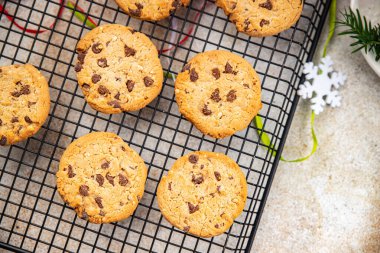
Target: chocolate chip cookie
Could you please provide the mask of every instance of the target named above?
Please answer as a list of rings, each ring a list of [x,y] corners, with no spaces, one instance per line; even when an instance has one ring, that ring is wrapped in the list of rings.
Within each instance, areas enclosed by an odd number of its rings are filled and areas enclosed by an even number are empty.
[[[0,146],[9,145],[24,140],[33,135],[38,131],[45,121],[48,115],[50,107],[50,100],[48,83],[43,75],[33,66],[29,64],[23,65],[13,65],[0,67]]]
[[[261,90],[259,78],[252,66],[245,60],[239,56],[226,51],[215,50],[198,54],[186,64],[182,71],[178,76],[175,83],[175,93],[180,112],[202,132],[215,138],[222,138],[233,134],[247,127],[258,112],[262,108],[261,98]]]
[[[238,31],[245,33],[249,35],[258,37],[274,35],[279,33],[284,30],[290,28],[293,24],[297,22],[301,14],[303,6],[303,0],[258,0],[254,1],[250,0],[216,0],[216,4],[223,9],[225,13],[229,18],[231,22],[235,23]]]
[[[135,31],[131,28],[115,24],[110,24],[97,27],[85,35],[79,42],[77,46],[78,59],[75,69],[77,73],[78,82],[84,94],[86,100],[94,109],[104,113],[119,113],[123,111],[133,111],[141,109],[151,102],[161,91],[163,79],[163,72],[156,48],[147,36],[141,33]]]
[[[129,15],[136,18],[143,20],[157,21],[166,18],[178,8],[181,6],[187,6],[191,0],[153,0],[155,1],[147,0],[116,0],[116,2],[119,6],[121,8]]]
[[[62,156],[57,174],[57,185],[58,191],[66,203],[70,205],[77,213],[80,217],[94,223],[107,223],[119,221],[127,218],[134,212],[144,192],[144,188],[147,175],[147,169],[141,157],[133,150],[119,137],[116,134],[104,132],[94,132],[81,137],[70,144],[67,148]]]
[[[176,227],[194,235],[202,237],[212,237],[223,233],[230,228],[234,221],[240,214],[243,210],[247,196],[247,185],[245,177],[237,164],[231,159],[224,154],[202,151],[198,151],[186,155],[178,159],[168,173],[168,175],[163,177],[159,184],[157,191],[158,205],[163,215],[170,223]]]

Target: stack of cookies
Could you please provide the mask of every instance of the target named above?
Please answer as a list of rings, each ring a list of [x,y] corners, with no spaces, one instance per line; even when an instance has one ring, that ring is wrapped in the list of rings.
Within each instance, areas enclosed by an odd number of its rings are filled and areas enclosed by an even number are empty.
[[[75,209],[79,217],[94,223],[105,223],[121,221],[132,215],[143,195],[147,176],[147,168],[142,158],[114,133],[96,132],[81,137],[70,144],[62,156],[57,174],[57,185],[58,191],[66,203]],[[155,99],[162,89],[163,71],[156,47],[147,36],[131,28],[115,24],[109,24],[95,28],[84,36],[77,45],[77,62],[74,69],[77,75],[78,83],[88,104],[97,111],[110,114],[142,109]],[[226,155],[204,151],[196,151],[179,158],[170,170],[167,176],[163,177],[157,189],[158,204],[163,215],[170,223],[186,232],[202,237],[210,237],[226,232],[243,210],[247,196],[247,183],[244,175],[238,165]],[[203,133],[215,138],[224,138],[246,128],[261,109],[261,85],[258,75],[249,63],[241,57],[227,51],[215,50],[198,54],[184,66],[175,83],[175,97],[181,114]],[[38,131],[48,116],[50,101],[47,81],[37,69],[30,64],[0,67],[0,145],[10,145],[28,138]],[[241,31],[253,36],[263,36],[275,34],[289,27],[297,21],[302,9],[302,0],[261,0],[257,1],[239,0],[217,0],[216,4],[221,7]],[[145,20],[158,20],[168,17],[177,7],[189,5],[189,0],[115,0],[128,15]]]

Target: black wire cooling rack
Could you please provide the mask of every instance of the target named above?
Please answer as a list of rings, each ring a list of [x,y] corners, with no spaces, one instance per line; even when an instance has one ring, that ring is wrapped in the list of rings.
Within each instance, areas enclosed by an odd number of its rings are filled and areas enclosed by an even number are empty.
[[[36,35],[21,30],[10,22],[4,13],[0,12],[0,65],[29,62],[39,68],[49,80],[51,97],[51,111],[45,125],[34,137],[10,147],[0,147],[0,248],[23,252],[175,252],[250,252],[253,241],[298,100],[296,93],[299,84],[302,80],[302,64],[312,58],[330,4],[329,0],[306,0],[301,18],[295,26],[277,36],[262,38],[251,38],[241,33],[237,33],[235,27],[212,1],[193,0],[190,7],[179,10],[167,20],[156,23],[139,21],[124,14],[112,0],[76,1],[85,13],[99,24],[114,23],[128,25],[148,35],[161,51],[174,46],[174,48],[159,55],[165,72],[177,74],[185,63],[197,53],[213,49],[225,49],[241,55],[255,67],[262,81],[263,105],[260,115],[264,121],[264,130],[271,138],[278,152],[275,158],[261,142],[253,125],[229,138],[218,140],[204,136],[179,114],[174,98],[174,81],[167,77],[161,95],[147,107],[137,112],[114,115],[108,115],[96,112],[87,105],[76,82],[74,67],[76,42],[89,30],[65,4],[62,16],[57,16],[60,0],[0,0],[1,4],[17,22],[30,28],[50,31]],[[92,224],[78,218],[72,209],[65,205],[56,190],[55,175],[61,155],[69,143],[80,136],[91,131],[108,131],[117,133],[133,148],[138,151],[149,167],[145,193],[134,215],[128,219],[117,223],[100,225]],[[238,162],[246,176],[249,188],[248,199],[242,214],[225,234],[211,239],[198,238],[173,228],[160,214],[155,196],[158,182],[177,158],[192,150],[207,150],[225,153]],[[190,31],[190,37],[184,43],[180,43]]]

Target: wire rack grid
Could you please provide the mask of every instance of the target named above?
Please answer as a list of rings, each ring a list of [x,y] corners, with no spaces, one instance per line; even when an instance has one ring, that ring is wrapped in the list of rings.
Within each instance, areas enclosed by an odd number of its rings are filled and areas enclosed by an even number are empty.
[[[174,98],[174,81],[167,77],[160,96],[147,107],[137,112],[109,115],[96,112],[87,105],[77,84],[74,71],[76,42],[90,29],[75,17],[72,10],[65,5],[61,16],[57,16],[60,5],[60,0],[5,0],[0,3],[17,22],[30,28],[50,30],[35,36],[19,29],[0,12],[0,65],[29,62],[39,68],[49,81],[51,97],[51,109],[49,117],[37,135],[13,146],[0,149],[0,248],[22,252],[249,252],[251,247],[285,140],[298,100],[296,93],[299,84],[302,80],[301,64],[312,58],[330,4],[329,0],[306,0],[301,18],[295,26],[277,36],[262,38],[252,38],[238,32],[222,11],[210,0],[192,1],[191,7],[179,9],[169,19],[159,22],[144,22],[131,18],[118,9],[113,0],[76,0],[85,15],[95,20],[98,24],[113,23],[128,25],[149,36],[161,52],[160,57],[164,70],[175,75],[180,71],[185,63],[197,53],[213,49],[228,50],[240,55],[253,64],[262,81],[262,93],[263,108],[259,114],[264,120],[264,131],[270,136],[275,148],[280,151],[273,157],[267,147],[261,144],[254,125],[228,138],[217,140],[203,135],[179,114]],[[70,208],[66,206],[56,191],[55,177],[60,157],[65,149],[74,139],[93,131],[110,131],[118,134],[142,156],[149,168],[145,193],[135,213],[129,219],[116,223],[100,225],[92,224],[78,218]],[[207,150],[225,153],[238,162],[246,176],[248,184],[248,198],[243,213],[225,234],[209,239],[199,238],[185,233],[172,227],[160,214],[155,196],[156,188],[160,179],[178,157],[192,150]],[[189,33],[189,39],[184,43],[179,43]]]

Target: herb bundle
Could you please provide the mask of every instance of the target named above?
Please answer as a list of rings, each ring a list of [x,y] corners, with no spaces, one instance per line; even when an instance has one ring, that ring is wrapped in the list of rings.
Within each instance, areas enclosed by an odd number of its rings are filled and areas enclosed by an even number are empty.
[[[349,10],[345,10],[342,14],[343,16],[343,20],[336,21],[338,25],[348,27],[348,29],[343,31],[338,34],[341,35],[348,35],[356,41],[351,44],[352,47],[355,47],[352,52],[352,54],[362,49],[364,49],[366,53],[371,52],[374,54],[376,62],[380,60],[380,24],[372,26],[371,22],[367,20],[365,16],[362,17],[358,9],[356,9],[356,13],[350,8]]]

